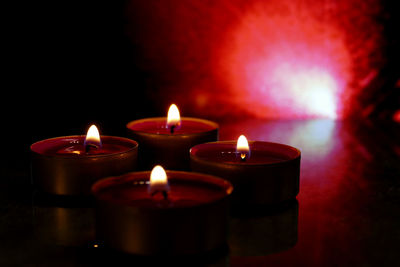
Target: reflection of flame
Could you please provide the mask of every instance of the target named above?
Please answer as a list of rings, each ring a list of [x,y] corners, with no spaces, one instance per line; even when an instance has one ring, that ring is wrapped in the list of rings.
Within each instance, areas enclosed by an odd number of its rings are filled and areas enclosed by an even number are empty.
[[[90,145],[94,145],[99,147],[103,146],[102,145],[99,132],[96,126],[95,125],[91,125],[91,126],[89,129],[85,138],[84,144],[85,146]]]
[[[300,127],[294,130],[290,139],[290,142],[294,144],[300,144],[297,146],[303,147],[302,143],[307,144],[307,148],[312,148],[314,153],[328,153],[332,145],[332,137],[335,126],[335,120],[310,120],[304,122]]]
[[[250,152],[250,151],[247,139],[246,138],[244,135],[242,135],[238,138],[237,145],[237,152],[240,153],[240,156],[243,161],[247,156],[248,159]]]
[[[153,169],[150,176],[150,183],[148,189],[148,193],[152,194],[158,191],[168,192],[169,190],[169,186],[167,176],[165,171],[162,166],[158,165],[153,168]]]
[[[167,122],[168,127],[175,126],[179,125],[180,123],[180,114],[178,109],[176,105],[174,104],[172,104],[169,109],[168,111]]]

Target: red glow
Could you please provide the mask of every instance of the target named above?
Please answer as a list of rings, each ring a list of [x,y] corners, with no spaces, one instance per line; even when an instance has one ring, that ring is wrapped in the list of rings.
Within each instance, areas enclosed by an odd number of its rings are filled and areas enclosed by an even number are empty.
[[[355,85],[354,81],[359,78],[353,68],[370,68],[368,61],[357,62],[354,53],[358,53],[366,56],[371,48],[367,46],[358,47],[354,46],[361,40],[355,40],[363,35],[360,31],[376,30],[376,27],[359,29],[355,32],[350,33],[352,18],[374,9],[377,5],[371,5],[369,10],[363,4],[361,9],[352,10],[348,7],[361,1],[353,1],[349,5],[341,1],[326,1],[319,4],[296,1],[285,1],[257,2],[240,17],[240,21],[227,35],[227,40],[221,51],[221,69],[223,73],[222,79],[227,83],[231,93],[233,103],[256,117],[269,118],[308,118],[312,117],[327,118],[340,118],[346,116],[346,109],[352,104],[349,100],[360,86],[365,87],[369,82]],[[370,18],[364,15],[361,24],[371,24]],[[333,14],[348,10],[345,17],[341,13],[337,18]],[[367,78],[377,71],[368,71]],[[354,52],[354,48],[360,49]]]
[[[249,11],[243,16],[239,25],[233,32],[229,42],[226,46],[225,54],[222,58],[222,66],[226,68],[227,77],[236,103],[252,114],[259,117],[275,118],[319,117],[336,118],[341,108],[338,102],[340,96],[348,82],[348,77],[350,57],[344,43],[343,37],[333,28],[326,25],[318,25],[318,21],[312,16],[298,16],[302,12],[311,13],[307,10],[299,11],[295,5],[289,5],[284,14],[273,16],[262,6]]]
[[[162,1],[150,1],[145,4],[135,3],[140,1],[132,1],[130,9],[134,14],[130,16],[133,24],[129,32],[136,44],[143,49],[143,67],[156,73],[162,98],[167,103],[175,100],[188,113],[206,116],[229,116],[242,114],[265,118],[342,118],[352,113],[357,113],[357,98],[378,73],[382,56],[380,51],[381,27],[373,18],[380,12],[379,0],[273,0],[269,1],[257,0],[225,0],[209,2],[198,0],[178,1],[171,6]],[[140,30],[133,30],[139,26]]]
[[[400,123],[400,110],[398,110],[394,113],[393,118],[393,120],[398,123]]]

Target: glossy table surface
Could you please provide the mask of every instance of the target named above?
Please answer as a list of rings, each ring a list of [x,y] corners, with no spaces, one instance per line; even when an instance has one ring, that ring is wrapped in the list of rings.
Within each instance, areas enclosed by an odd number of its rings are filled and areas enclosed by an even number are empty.
[[[107,250],[95,237],[93,210],[90,202],[70,201],[48,198],[33,190],[29,182],[29,172],[18,170],[4,172],[7,176],[0,184],[0,266],[38,265],[43,266],[92,266],[108,265],[113,266],[129,261],[134,266],[168,264],[171,260],[175,265],[200,266],[400,266],[400,124],[322,120],[280,121],[246,120],[246,121],[220,123],[220,140],[234,140],[242,133],[250,140],[260,140],[283,143],[297,147],[302,151],[301,165],[300,192],[296,200],[281,207],[244,216],[231,216],[230,223],[229,248],[204,257],[164,258],[158,259],[125,255]]]

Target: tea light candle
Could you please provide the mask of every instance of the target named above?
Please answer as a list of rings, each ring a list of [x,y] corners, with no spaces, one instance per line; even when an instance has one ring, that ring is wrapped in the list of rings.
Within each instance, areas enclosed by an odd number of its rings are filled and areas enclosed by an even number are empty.
[[[33,183],[39,187],[42,191],[52,194],[63,195],[88,195],[92,184],[99,179],[106,176],[116,175],[135,170],[137,162],[137,157],[138,143],[130,139],[111,136],[100,136],[96,127],[90,127],[86,136],[67,136],[48,139],[37,142],[31,145],[32,163],[32,177]]]
[[[135,172],[128,173],[121,176],[107,178],[99,181],[93,185],[92,191],[97,201],[96,219],[98,238],[104,242],[105,246],[127,253],[144,255],[165,254],[171,255],[190,254],[199,254],[223,247],[227,242],[227,232],[228,198],[233,189],[232,185],[226,180],[203,174],[175,171],[166,171],[160,166],[156,166],[153,171]]]
[[[211,174],[229,180],[235,186],[235,191],[232,197],[234,207],[253,205],[267,205],[276,203],[295,198],[299,191],[300,160],[301,152],[297,149],[287,145],[269,142],[253,141],[248,143],[244,136],[239,138],[238,142],[232,141],[222,141],[196,145],[192,148],[190,153],[191,161],[191,167],[193,171]]]
[[[190,168],[190,162],[189,149],[195,145],[207,142],[218,141],[218,124],[207,120],[185,117],[180,117],[179,111],[174,103],[170,108],[168,113],[168,117],[162,117],[150,118],[132,121],[127,124],[128,136],[137,141],[140,145],[139,154],[139,158],[140,168],[145,170],[150,169],[157,164],[162,164],[166,169],[187,170]]]

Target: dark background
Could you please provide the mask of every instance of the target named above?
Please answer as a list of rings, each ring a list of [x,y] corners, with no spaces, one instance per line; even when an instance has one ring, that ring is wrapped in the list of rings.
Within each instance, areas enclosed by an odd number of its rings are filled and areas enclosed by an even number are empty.
[[[147,30],[138,23],[127,30],[128,18],[126,7],[129,1],[76,1],[62,2],[48,1],[7,3],[4,10],[5,18],[3,41],[4,64],[1,112],[2,116],[3,166],[3,174],[16,170],[29,171],[29,145],[35,141],[57,136],[77,134],[84,134],[90,124],[96,123],[103,135],[125,135],[125,124],[131,120],[153,116],[163,116],[168,108],[168,102],[158,99],[164,79],[160,69],[143,64],[143,52],[146,48],[135,42],[135,33],[139,34]],[[366,116],[371,119],[389,119],[399,105],[399,89],[396,83],[399,78],[399,47],[398,28],[399,22],[398,9],[394,1],[382,1],[383,11],[376,19],[383,25],[385,64],[375,80],[371,82],[354,114]],[[129,16],[137,16],[142,19],[140,14],[130,10]],[[158,42],[164,42],[161,36]]]
[[[154,107],[148,95],[153,93],[149,88],[150,73],[135,66],[136,49],[124,33],[124,9],[125,1],[76,1],[62,2],[46,1],[28,2],[9,3],[6,10],[11,12],[6,15],[6,37],[2,39],[6,47],[3,51],[6,59],[5,67],[1,109],[2,117],[1,135],[4,151],[2,165],[2,176],[7,177],[9,172],[29,170],[29,147],[31,143],[47,138],[66,135],[85,134],[90,124],[96,123],[103,135],[125,135],[125,123],[135,119],[158,115],[166,107]]]

